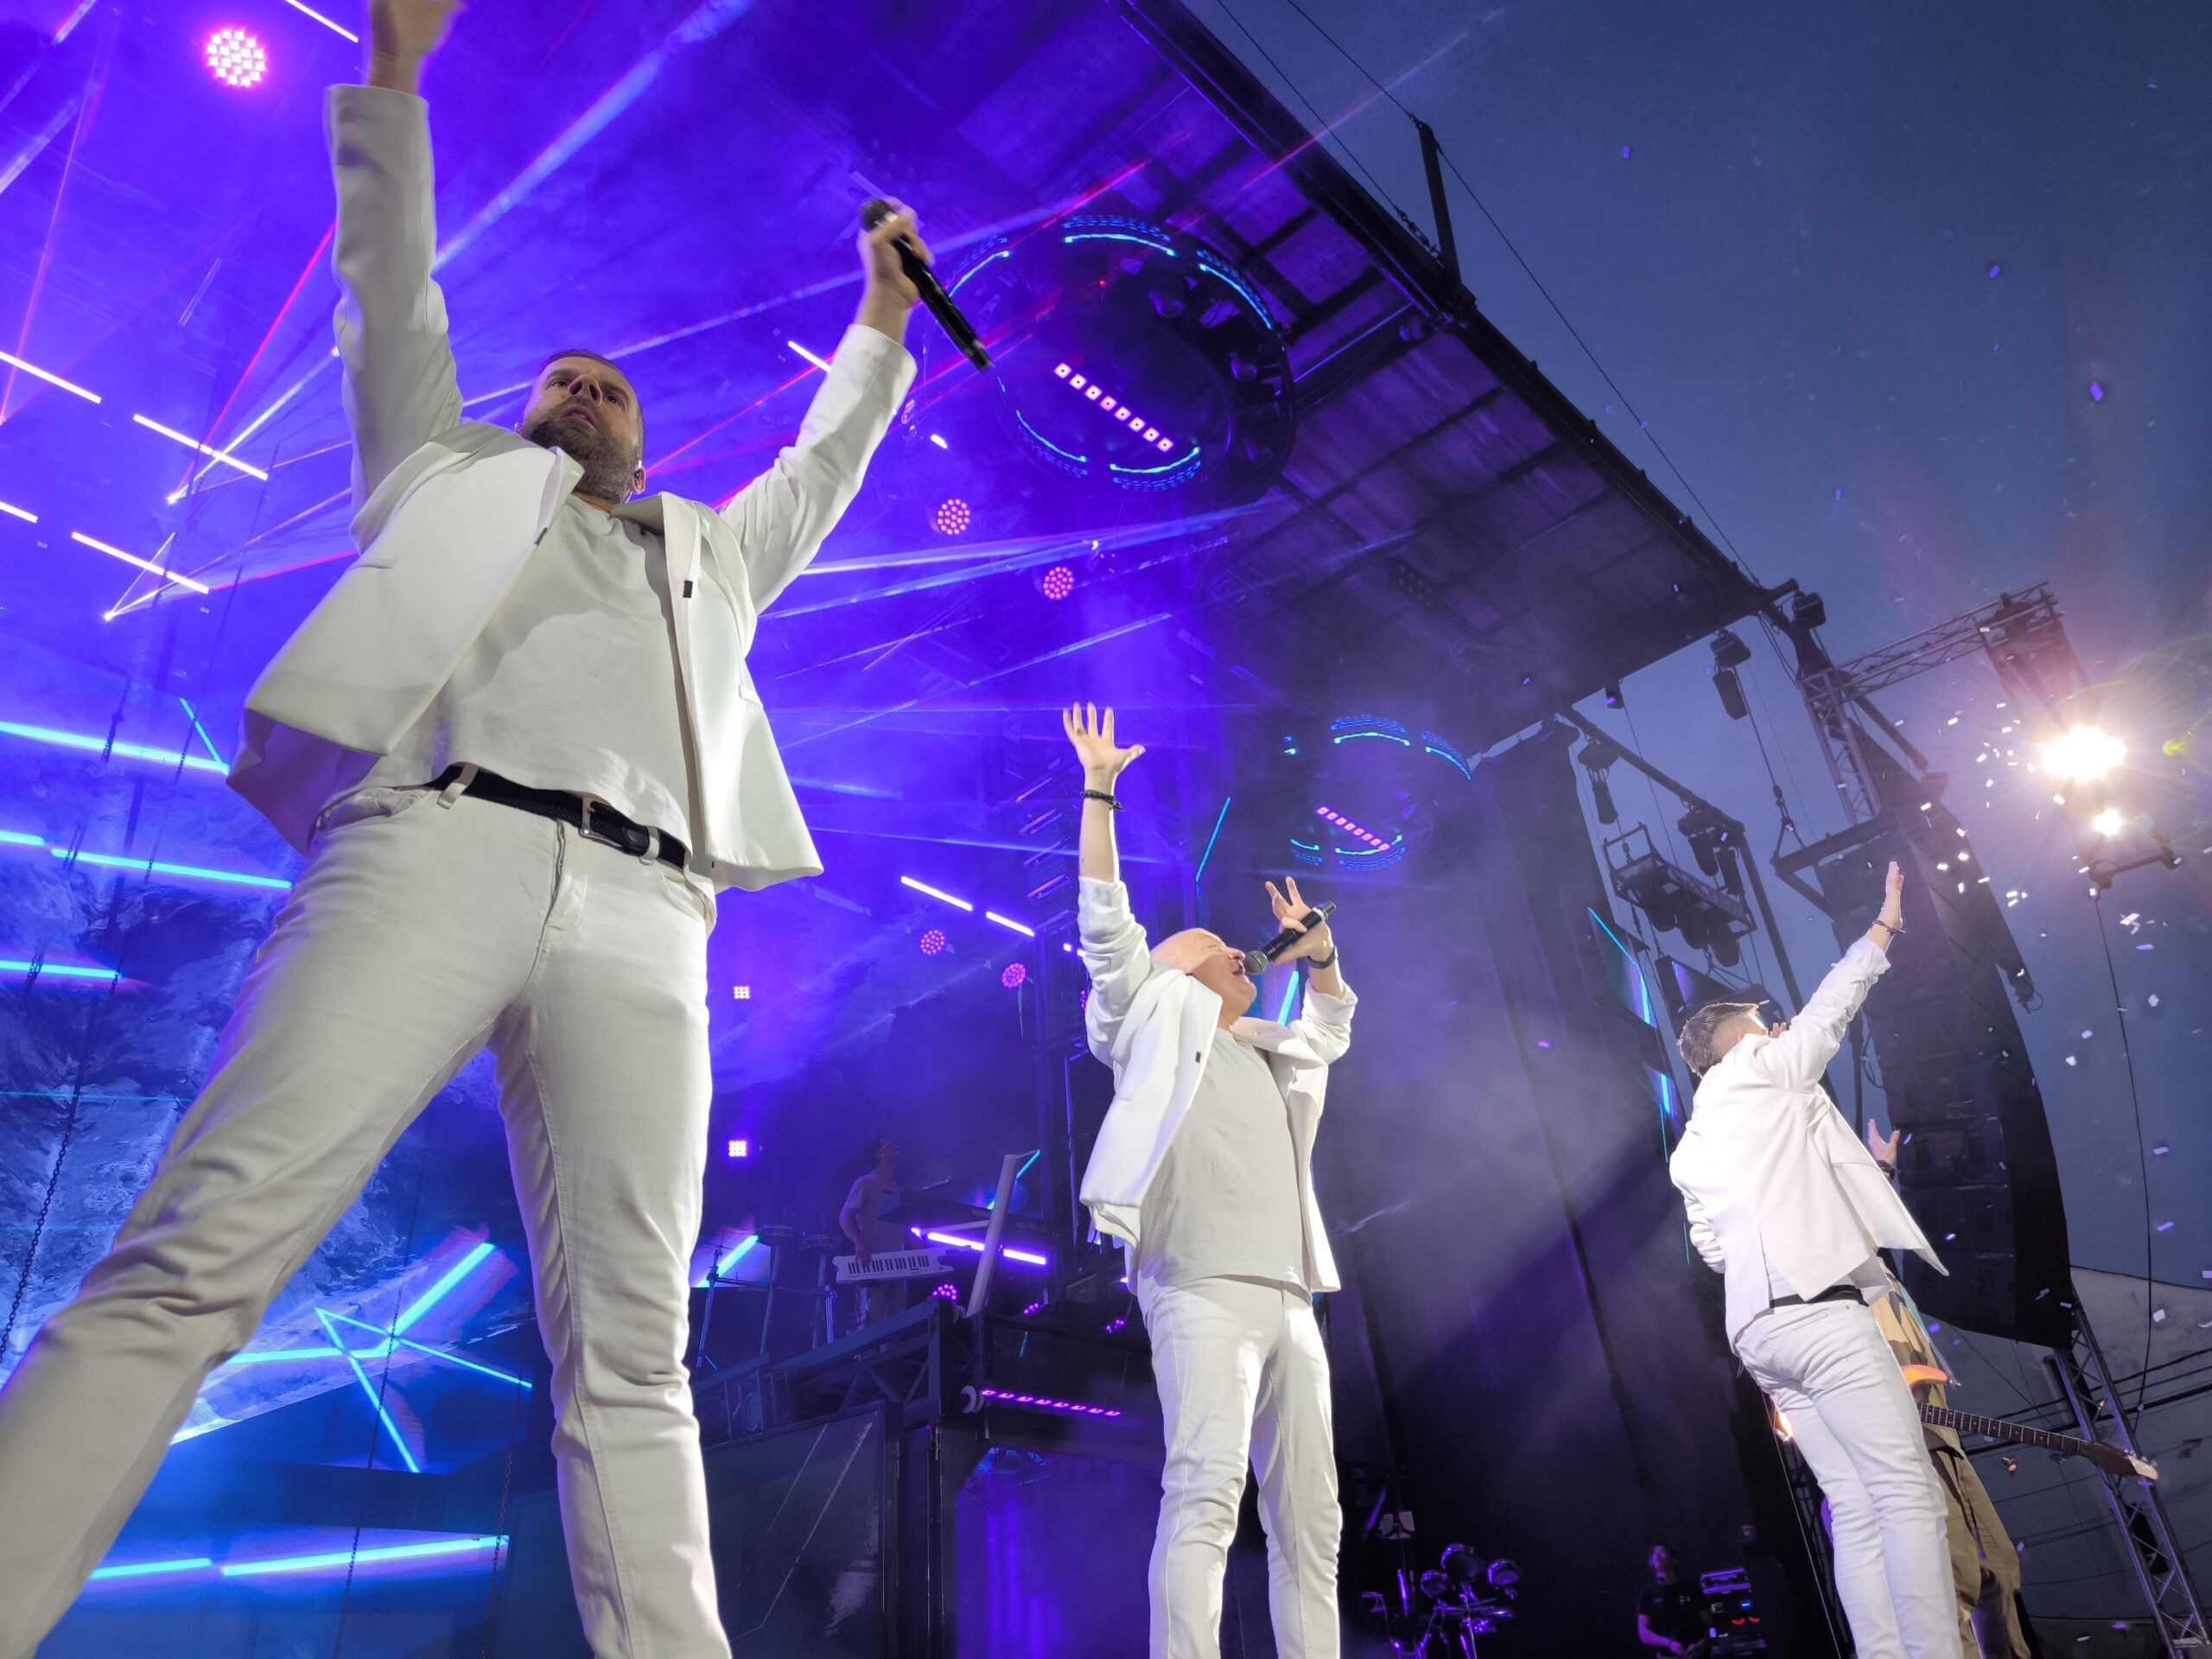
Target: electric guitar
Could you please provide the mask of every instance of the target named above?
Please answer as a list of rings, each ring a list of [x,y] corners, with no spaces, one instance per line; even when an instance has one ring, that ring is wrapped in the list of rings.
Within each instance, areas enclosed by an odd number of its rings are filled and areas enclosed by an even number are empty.
[[[1936,1406],[1916,1398],[1918,1414],[1925,1425],[1983,1435],[2005,1442],[2033,1446],[2065,1455],[2082,1456],[2106,1473],[2117,1478],[2135,1478],[2154,1484],[2160,1478],[2156,1465],[2104,1442],[2060,1434],[1998,1419]],[[1902,1367],[1908,1384],[1945,1383],[1950,1380],[1946,1373],[1932,1368],[1914,1364]],[[1770,1421],[1777,1435],[1785,1441],[1794,1440],[1794,1431],[1782,1409],[1769,1396],[1767,1403]]]

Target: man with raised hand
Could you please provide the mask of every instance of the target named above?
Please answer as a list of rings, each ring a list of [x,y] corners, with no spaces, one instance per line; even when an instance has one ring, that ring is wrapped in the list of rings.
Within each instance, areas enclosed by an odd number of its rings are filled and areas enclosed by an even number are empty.
[[[1765,1026],[1756,1003],[1710,1003],[1689,1015],[1678,1046],[1697,1082],[1692,1117],[1670,1160],[1670,1175],[1684,1198],[1693,1243],[1711,1268],[1726,1274],[1726,1333],[1747,1372],[1783,1409],[1832,1510],[1837,1587],[1861,1659],[1955,1659],[1959,1651],[1942,1494],[1925,1453],[1916,1407],[1867,1304],[1889,1286],[1878,1251],[1911,1249],[1942,1272],[1934,1250],[1869,1152],[1820,1085],[1852,1021],[1904,930],[1902,873],[1891,862],[1879,916],[1821,984],[1793,1021]]]
[[[1115,1071],[1116,1090],[1084,1174],[1080,1193],[1100,1233],[1122,1240],[1151,1344],[1166,1432],[1163,1499],[1148,1576],[1152,1659],[1217,1659],[1227,1550],[1234,1535],[1248,1465],[1255,1467],[1268,1554],[1270,1611],[1277,1652],[1286,1659],[1332,1659],[1340,1651],[1335,1576],[1341,1523],[1332,1433],[1329,1372],[1312,1297],[1338,1288],[1333,1261],[1313,1192],[1310,1160],[1330,1065],[1347,1050],[1354,1005],[1328,924],[1301,925],[1309,910],[1294,881],[1266,887],[1279,927],[1303,934],[1279,959],[1313,963],[1303,1017],[1288,1025],[1244,1017],[1256,994],[1239,950],[1201,928],[1176,932],[1150,951],[1117,874],[1116,779],[1144,750],[1116,747],[1113,709],[1065,709],[1063,726],[1082,766],[1085,784],[1079,848],[1079,950],[1093,984],[1085,1014],[1090,1051]]]
[[[493,1047],[543,1338],[551,1359],[561,1510],[583,1629],[600,1659],[721,1659],[729,1650],[718,1623],[698,1440],[684,1364],[688,1265],[700,1220],[710,1091],[705,954],[718,888],[756,888],[820,869],[745,664],[760,613],[808,563],[850,500],[914,373],[901,340],[914,293],[892,242],[915,233],[903,211],[861,238],[861,302],[792,444],[723,512],[667,495],[641,499],[645,420],[628,376],[600,354],[563,351],[538,369],[518,432],[465,420],[437,283],[429,130],[418,75],[448,30],[456,0],[372,0],[367,84],[333,89],[327,119],[339,202],[334,257],[359,556],[254,687],[232,783],[308,856],[223,1035],[213,1071],[108,1255],[34,1340],[0,1399],[0,1659],[22,1659],[67,1607],[130,1513],[209,1370],[244,1348],[265,1310],[423,1108],[487,1041]]]

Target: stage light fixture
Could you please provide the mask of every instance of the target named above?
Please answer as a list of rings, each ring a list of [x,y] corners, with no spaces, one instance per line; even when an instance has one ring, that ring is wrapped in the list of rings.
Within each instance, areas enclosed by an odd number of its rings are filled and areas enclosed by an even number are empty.
[[[2060,783],[2085,783],[2097,780],[2124,762],[2128,751],[2125,741],[2094,728],[2077,726],[2040,745],[2046,772]]]
[[[1623,707],[1624,701],[1621,687],[1618,682],[1611,682],[1603,687],[1603,705],[1612,709]]]
[[[174,572],[159,564],[86,535],[80,531],[72,531],[71,538],[78,543],[203,595],[210,592],[208,587],[191,578]]]
[[[976,908],[973,904],[909,876],[902,875],[900,880],[902,885],[950,905],[963,911],[972,913]]]
[[[826,373],[831,367],[830,362],[794,340],[787,340],[786,344],[788,348],[810,365]]]
[[[2090,820],[2091,827],[2102,836],[2109,839],[2118,836],[2125,826],[2125,818],[2117,808],[2108,806],[2094,816]]]
[[[328,17],[304,4],[302,0],[286,0],[286,3],[318,23],[334,32],[351,42],[358,44],[359,37]]]
[[[3,501],[0,501],[0,512],[34,524],[39,522],[36,515],[24,509],[20,508]]]
[[[1025,964],[1018,962],[1008,965],[1001,974],[1001,984],[1009,989],[1018,988],[1027,982],[1027,971]]]
[[[1075,584],[1074,573],[1066,565],[1057,565],[1048,569],[1042,580],[1042,591],[1046,600],[1057,601],[1067,597]]]
[[[919,941],[919,950],[923,955],[933,957],[943,952],[946,947],[948,938],[942,929],[931,928],[923,934]]]
[[[971,510],[965,501],[958,498],[949,498],[939,505],[931,520],[931,527],[937,533],[950,537],[964,534],[971,522]]]
[[[1730,630],[1724,629],[1710,642],[1714,663],[1708,671],[1725,710],[1732,720],[1745,720],[1750,712],[1737,671],[1750,661],[1752,655],[1748,646]]]
[[[1035,932],[1033,929],[1026,925],[993,911],[986,910],[983,913],[986,919],[1028,938],[1035,938]]]
[[[134,413],[132,418],[135,423],[261,481],[268,481],[270,476],[268,473],[241,460],[226,451],[217,448],[140,414]]]
[[[1587,740],[1573,758],[1588,772],[1598,822],[1609,827],[1618,822],[1618,811],[1606,776],[1610,767],[1620,759],[1620,751],[1612,742],[1595,736]]]
[[[739,1160],[749,1158],[751,1150],[748,1139],[744,1138],[729,1138],[727,1142],[727,1156],[732,1160]]]
[[[269,67],[266,54],[259,41],[245,29],[228,26],[216,31],[206,42],[206,61],[218,80],[237,90],[251,89],[263,79]]]
[[[1824,599],[1819,594],[1801,591],[1793,597],[1791,609],[1791,622],[1798,630],[1811,630],[1824,626],[1827,620]]]

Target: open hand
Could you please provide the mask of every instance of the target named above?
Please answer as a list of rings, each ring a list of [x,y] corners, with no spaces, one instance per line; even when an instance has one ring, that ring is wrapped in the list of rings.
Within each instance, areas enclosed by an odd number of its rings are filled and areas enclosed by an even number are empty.
[[[1116,747],[1115,710],[1109,706],[1102,716],[1096,704],[1077,704],[1063,711],[1063,726],[1084,772],[1088,786],[1108,789],[1122,771],[1145,752],[1142,745],[1122,748]]]
[[[1881,1135],[1874,1121],[1870,1117],[1865,1127],[1866,1142],[1869,1152],[1878,1164],[1886,1170],[1896,1166],[1903,1138],[1902,1131],[1894,1129],[1885,1137]]]
[[[1878,918],[1886,926],[1903,927],[1902,895],[1904,888],[1904,876],[1898,863],[1893,861],[1889,864],[1886,876],[1885,899]]]
[[[1302,925],[1302,918],[1315,906],[1301,899],[1295,879],[1286,875],[1284,885],[1288,893],[1279,890],[1272,880],[1265,884],[1281,930],[1296,931],[1302,936],[1276,959],[1285,963],[1303,957],[1321,960],[1332,956],[1335,949],[1330,928],[1325,919],[1308,929]]]

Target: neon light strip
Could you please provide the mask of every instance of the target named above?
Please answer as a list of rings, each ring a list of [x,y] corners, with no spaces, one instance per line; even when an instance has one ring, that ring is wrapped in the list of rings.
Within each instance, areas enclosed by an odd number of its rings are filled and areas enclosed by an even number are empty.
[[[1460,771],[1463,776],[1471,781],[1471,772],[1465,762],[1458,756],[1448,750],[1433,744],[1424,745],[1427,753],[1443,758]]]
[[[1275,1019],[1277,1024],[1287,1024],[1293,1002],[1298,991],[1300,982],[1298,976],[1294,969]]]
[[[487,1242],[480,1242],[399,1316],[391,1327],[391,1334],[397,1335],[407,1332],[441,1300],[493,1253],[494,1247]]]
[[[367,1323],[334,1313],[327,1317],[385,1338],[376,1349],[349,1351],[349,1357],[359,1359],[379,1359],[389,1357],[397,1348],[404,1347],[466,1370],[472,1370],[526,1391],[531,1388],[530,1381],[466,1358],[448,1350],[430,1346],[407,1338],[389,1336]]]
[[[27,511],[0,500],[0,512],[28,523],[35,524],[39,522],[37,516]]]
[[[970,903],[906,875],[899,877],[902,885],[951,905],[965,912],[972,913],[976,907]]]
[[[340,1347],[342,1355],[371,1405],[377,1418],[389,1435],[410,1473],[421,1473],[420,1466],[404,1441],[362,1365],[351,1351],[343,1350],[330,1316],[320,1308],[314,1311],[334,1343]]]
[[[1629,962],[1637,976],[1642,1007],[1639,1018],[1648,1026],[1656,1028],[1656,1022],[1648,981],[1637,955],[1630,949],[1592,907],[1586,907],[1586,912]]]
[[[92,1580],[100,1580],[160,1575],[209,1569],[215,1565],[211,1558],[200,1557],[133,1563],[97,1568],[89,1575]]]
[[[226,1564],[219,1570],[225,1578],[343,1567],[381,1562],[475,1553],[504,1548],[508,1541],[505,1535],[470,1537],[422,1543]]]
[[[181,765],[185,769],[222,773],[227,769],[218,763],[181,752],[169,752],[121,741],[111,743],[103,738],[0,721],[0,735],[14,736],[59,747],[158,762],[167,765]]]
[[[794,340],[787,340],[786,345],[792,352],[826,373],[831,369],[831,364]]]
[[[226,451],[219,449],[135,412],[132,417],[135,423],[260,480],[268,481],[269,473],[244,461]]]
[[[20,845],[35,847],[46,845],[44,837],[23,832],[0,830],[0,844]]]
[[[96,404],[102,404],[102,397],[90,391],[39,367],[3,350],[0,350],[0,361],[37,378]]]
[[[232,1366],[265,1363],[279,1363],[341,1357],[345,1351],[338,1347],[327,1347],[248,1351],[233,1356],[225,1365]]]
[[[63,43],[99,1],[98,0],[83,0],[81,3],[59,26],[53,38],[55,45]]]
[[[1408,737],[1382,731],[1368,730],[1344,733],[1332,737],[1332,743],[1339,744],[1344,741],[1363,739],[1382,739],[1409,747],[1412,741]]]
[[[1153,249],[1172,257],[1179,257],[1173,248],[1149,238],[1128,233],[1099,232],[1078,233],[1063,236],[1064,244],[1103,240],[1134,244]]]
[[[1194,883],[1202,879],[1205,868],[1217,843],[1234,797],[1225,797],[1224,804],[1198,863],[1193,879]]]
[[[915,1235],[929,1242],[982,1253],[985,1248],[983,1241],[942,1232],[910,1229]],[[1048,1257],[1008,1247],[1001,1247],[1001,1255],[1006,1259],[1042,1267],[1050,1265]]]
[[[178,701],[191,721],[195,733],[207,751],[209,757],[227,772],[227,766],[213,745],[190,702],[180,696]]]
[[[109,969],[77,964],[47,963],[35,964],[29,961],[0,959],[0,973],[19,974],[28,976],[35,972],[41,978],[79,979],[111,982],[119,980],[119,971]]]
[[[1067,451],[1046,438],[1034,429],[1017,408],[1015,411],[1016,419],[1023,428],[1035,441],[1052,451],[1073,463],[1089,466],[1089,457]]]
[[[331,19],[311,9],[299,0],[286,0],[286,3],[311,19],[336,33],[349,41],[358,44],[359,37],[344,28]]]
[[[187,576],[173,573],[158,564],[87,536],[80,531],[72,531],[70,534],[73,540],[202,594],[209,594],[210,588]]]
[[[986,910],[984,913],[986,919],[1029,938],[1035,938],[1035,932],[1033,928],[994,912]]]
[[[1008,257],[1014,251],[1010,248],[1003,248],[988,255],[956,279],[948,290],[948,295],[957,295],[962,285],[988,264],[999,259]]]
[[[294,884],[288,880],[109,855],[73,850],[57,846],[49,849],[53,856],[67,861],[170,877],[246,886],[278,890],[289,890]]]
[[[727,1279],[731,1270],[760,1242],[757,1233],[739,1242],[716,1263],[709,1278],[702,1278],[695,1287],[708,1287],[710,1279],[716,1281]]]

